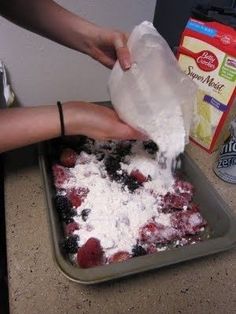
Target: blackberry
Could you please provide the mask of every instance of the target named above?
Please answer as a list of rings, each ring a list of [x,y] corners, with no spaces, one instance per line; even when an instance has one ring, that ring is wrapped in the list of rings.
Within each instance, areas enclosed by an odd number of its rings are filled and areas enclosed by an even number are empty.
[[[108,174],[112,180],[119,181],[121,177],[121,175],[116,172],[121,169],[120,163],[120,159],[113,156],[108,156],[106,160],[105,161],[105,167]]]
[[[158,146],[152,141],[146,141],[144,142],[143,143],[144,148],[148,153],[152,154],[155,154],[158,150]]]
[[[117,145],[116,150],[117,151],[115,151],[117,155],[122,158],[125,157],[125,156],[130,154],[132,146],[130,142],[123,142],[125,143],[121,143]]]
[[[56,208],[59,214],[62,221],[66,223],[69,223],[73,221],[72,217],[76,215],[76,212],[72,209],[72,205],[68,198],[64,196],[56,196],[55,201]]]
[[[59,213],[65,212],[71,209],[72,207],[71,203],[68,198],[64,196],[58,195],[57,197],[56,195],[55,202],[56,208]]]
[[[132,255],[133,257],[142,256],[147,254],[146,250],[141,246],[137,244],[137,245],[134,246],[132,250],[133,255],[132,253]]]
[[[136,179],[130,176],[126,173],[125,172],[122,176],[122,179],[121,179],[124,186],[127,186],[130,192],[134,192],[135,190],[141,186],[141,184],[135,180]]]
[[[69,223],[73,221],[73,218],[72,217],[76,215],[76,212],[72,209],[69,210],[64,212],[61,212],[60,216],[62,221],[66,223]]]
[[[64,244],[63,242],[63,247],[66,253],[69,254],[73,254],[77,253],[79,247],[78,244],[79,236],[77,235],[72,235],[65,239]]]
[[[107,143],[109,142],[106,143],[101,145],[101,148],[107,151],[112,151],[112,143]]]
[[[98,151],[94,154],[96,155],[96,159],[99,161],[102,161],[104,159],[105,155],[106,154],[100,151]]]
[[[91,209],[83,209],[81,213],[82,220],[85,221],[87,220],[88,216],[91,211]]]
[[[80,152],[79,153],[83,151],[88,154],[89,154],[89,155],[93,153],[93,146],[95,141],[92,139],[86,137],[82,137],[80,140],[79,147],[78,145],[79,149],[76,149]]]

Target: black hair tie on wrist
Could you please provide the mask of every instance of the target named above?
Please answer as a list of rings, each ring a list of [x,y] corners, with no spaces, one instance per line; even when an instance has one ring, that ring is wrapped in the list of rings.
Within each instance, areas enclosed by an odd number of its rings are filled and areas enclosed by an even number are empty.
[[[60,119],[61,131],[61,137],[65,137],[65,131],[64,118],[63,114],[62,105],[60,101],[57,101],[57,103],[59,114]]]

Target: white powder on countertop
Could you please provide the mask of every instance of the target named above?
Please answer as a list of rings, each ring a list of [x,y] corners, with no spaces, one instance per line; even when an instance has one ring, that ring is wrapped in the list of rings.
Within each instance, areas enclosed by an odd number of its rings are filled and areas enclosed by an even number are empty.
[[[73,232],[79,235],[79,246],[83,245],[89,238],[94,237],[100,240],[102,246],[107,256],[108,257],[119,251],[126,251],[132,253],[132,248],[136,243],[139,236],[140,228],[150,221],[155,217],[155,221],[164,225],[170,225],[170,215],[158,212],[160,198],[151,194],[149,189],[145,186],[148,182],[142,187],[138,189],[133,193],[129,193],[126,189],[122,189],[122,185],[101,176],[101,170],[104,174],[103,162],[97,161],[95,156],[90,157],[88,163],[74,165],[76,166],[70,169],[72,176],[68,182],[62,187],[67,190],[74,188],[89,188],[89,192],[81,205],[77,210],[78,215],[73,218],[79,225],[80,230]],[[91,209],[86,221],[83,221],[81,214],[83,209]]]

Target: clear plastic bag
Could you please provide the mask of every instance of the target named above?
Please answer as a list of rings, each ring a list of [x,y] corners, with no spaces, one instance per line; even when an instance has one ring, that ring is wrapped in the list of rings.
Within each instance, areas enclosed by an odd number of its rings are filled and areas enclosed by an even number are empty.
[[[188,139],[192,117],[197,87],[180,69],[174,55],[166,42],[163,38],[156,30],[150,22],[146,21],[135,27],[128,40],[128,46],[130,50],[132,59],[132,65],[129,71],[124,72],[117,61],[111,73],[108,85],[112,103],[114,107],[121,119],[133,127],[143,131],[160,146],[163,152],[167,151],[172,144],[174,155],[177,148],[176,141],[183,137],[182,144],[183,148]]]

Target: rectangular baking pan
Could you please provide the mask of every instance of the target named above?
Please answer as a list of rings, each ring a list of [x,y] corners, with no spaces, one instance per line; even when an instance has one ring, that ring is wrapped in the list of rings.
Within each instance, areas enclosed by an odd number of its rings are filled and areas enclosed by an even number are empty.
[[[236,219],[228,206],[213,187],[200,169],[190,157],[186,153],[183,157],[183,172],[187,174],[187,178],[194,186],[196,190],[194,200],[199,205],[201,213],[208,223],[209,227],[209,236],[200,243],[177,248],[173,248],[165,251],[143,256],[133,258],[124,262],[107,265],[86,269],[82,269],[74,265],[69,261],[68,257],[64,256],[60,245],[64,239],[63,228],[56,211],[53,199],[55,195],[55,189],[53,185],[53,181],[51,169],[51,163],[53,159],[54,151],[54,140],[40,144],[39,149],[39,157],[46,197],[53,254],[57,265],[64,275],[73,281],[84,284],[94,284],[142,272],[153,269],[157,269],[169,265],[205,256],[227,250],[233,248],[236,244]]]

